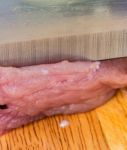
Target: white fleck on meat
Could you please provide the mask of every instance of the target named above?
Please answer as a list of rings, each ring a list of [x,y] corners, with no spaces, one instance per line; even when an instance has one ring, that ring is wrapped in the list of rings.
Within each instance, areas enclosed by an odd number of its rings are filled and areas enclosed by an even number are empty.
[[[41,71],[44,75],[46,75],[50,72],[47,70],[42,68]]]
[[[96,72],[100,67],[101,62],[97,61],[99,62],[96,62],[90,65],[92,66],[89,68],[93,69],[93,72]]]

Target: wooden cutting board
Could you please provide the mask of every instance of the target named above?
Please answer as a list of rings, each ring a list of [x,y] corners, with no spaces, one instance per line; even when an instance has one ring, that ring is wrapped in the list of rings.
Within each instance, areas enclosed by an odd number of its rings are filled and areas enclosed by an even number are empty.
[[[127,150],[127,96],[120,91],[116,96],[111,99],[108,103],[97,109],[93,111],[86,113],[73,115],[67,116],[69,115],[61,116],[51,117],[34,123],[24,127],[15,130],[5,135],[0,138],[0,150]],[[60,127],[60,122],[63,120],[68,120],[70,124],[67,127],[63,128]]]

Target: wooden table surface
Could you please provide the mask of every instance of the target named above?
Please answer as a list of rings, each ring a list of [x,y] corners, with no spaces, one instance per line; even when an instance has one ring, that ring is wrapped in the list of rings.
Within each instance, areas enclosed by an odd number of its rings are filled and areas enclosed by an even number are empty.
[[[95,110],[88,113],[79,114],[73,115],[57,116],[48,118],[29,125],[15,130],[5,135],[0,138],[0,150],[127,150],[127,96],[122,92],[118,92],[118,94],[113,98],[108,103],[101,107]],[[68,120],[70,124],[67,127],[63,128],[60,127],[60,122],[63,120]]]

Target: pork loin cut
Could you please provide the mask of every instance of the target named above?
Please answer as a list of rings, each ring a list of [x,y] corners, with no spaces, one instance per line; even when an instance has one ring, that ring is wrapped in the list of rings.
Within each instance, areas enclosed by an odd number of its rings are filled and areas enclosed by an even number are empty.
[[[34,66],[18,68],[10,67],[0,67],[0,134],[2,134],[9,130],[42,118],[48,116],[59,114],[70,114],[80,112],[85,112],[95,108],[101,105],[107,101],[116,93],[117,89],[125,87],[127,84],[127,58],[122,59],[118,59],[99,62],[92,62],[88,61],[84,62],[69,62],[65,61],[60,63]]]

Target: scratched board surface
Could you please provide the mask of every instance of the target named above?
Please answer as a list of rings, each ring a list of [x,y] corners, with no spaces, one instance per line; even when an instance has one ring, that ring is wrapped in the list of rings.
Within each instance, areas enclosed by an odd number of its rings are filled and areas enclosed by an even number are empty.
[[[4,136],[0,137],[0,150],[127,150],[127,95],[122,92],[118,92],[118,94],[111,99],[108,103],[97,109],[90,112],[86,113],[71,115],[60,116],[50,117],[46,119],[42,120],[26,126],[12,131]],[[60,123],[64,120],[69,121],[69,125],[64,128],[61,128]]]

